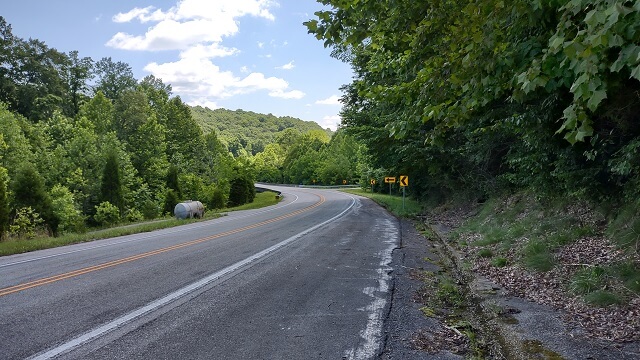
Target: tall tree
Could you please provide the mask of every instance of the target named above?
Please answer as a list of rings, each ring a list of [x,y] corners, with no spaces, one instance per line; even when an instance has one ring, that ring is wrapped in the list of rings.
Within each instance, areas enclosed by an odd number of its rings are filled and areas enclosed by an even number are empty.
[[[133,71],[129,65],[123,62],[115,62],[109,57],[104,57],[95,64],[95,72],[98,78],[94,90],[95,92],[102,91],[106,97],[112,101],[116,101],[123,91],[134,89],[137,83],[133,75]]]
[[[69,90],[67,109],[66,114],[73,117],[79,112],[82,100],[87,98],[89,87],[88,80],[93,77],[93,60],[89,57],[80,58],[78,52],[79,51],[71,51],[68,55],[69,62],[66,68],[63,76]]]
[[[50,228],[51,232],[55,235],[57,232],[59,220],[54,213],[51,200],[45,188],[44,181],[42,177],[33,164],[26,163],[18,170],[13,185],[14,205],[15,209],[26,207],[30,207],[38,213]]]
[[[115,151],[111,151],[107,153],[106,161],[103,172],[101,184],[101,202],[107,201],[118,208],[122,215],[124,209],[120,169],[117,155]]]

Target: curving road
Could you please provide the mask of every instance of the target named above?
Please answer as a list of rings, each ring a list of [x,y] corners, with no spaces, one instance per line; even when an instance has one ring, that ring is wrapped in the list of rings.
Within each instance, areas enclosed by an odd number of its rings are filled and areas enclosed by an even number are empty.
[[[382,326],[388,309],[391,289],[390,266],[392,252],[399,242],[398,221],[371,201],[335,191],[270,187],[283,192],[284,200],[278,205],[258,210],[235,212],[218,219],[152,232],[0,258],[0,359],[302,359],[369,359],[377,356],[383,344]]]

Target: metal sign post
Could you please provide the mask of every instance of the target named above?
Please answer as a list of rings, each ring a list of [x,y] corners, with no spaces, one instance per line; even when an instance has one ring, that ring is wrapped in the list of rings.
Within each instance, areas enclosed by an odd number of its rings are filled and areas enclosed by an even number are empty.
[[[400,176],[399,185],[402,187],[403,191],[403,212],[405,209],[405,190],[408,185],[408,176],[404,175],[402,175]]]
[[[389,195],[391,195],[392,191],[392,184],[396,182],[396,178],[394,177],[385,177],[384,181],[386,182],[384,183],[389,183]]]

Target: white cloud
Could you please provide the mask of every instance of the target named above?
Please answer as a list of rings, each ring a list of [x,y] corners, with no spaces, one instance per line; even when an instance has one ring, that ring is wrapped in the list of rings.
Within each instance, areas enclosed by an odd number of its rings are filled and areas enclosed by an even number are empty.
[[[341,105],[339,96],[333,95],[332,96],[326,99],[316,101],[315,104],[324,105]]]
[[[189,102],[188,105],[193,106],[199,106],[211,109],[212,111],[220,107],[215,103],[205,98],[200,98]]]
[[[116,34],[107,42],[107,46],[128,50],[182,50],[194,44],[217,42],[221,42],[223,37],[234,35],[238,32],[237,19],[246,15],[263,18],[272,21],[276,19],[269,9],[277,4],[270,0],[247,0],[225,1],[195,0],[182,0],[165,12],[152,6],[144,8],[135,8],[125,13],[119,13],[113,17],[113,21],[121,23],[137,20],[143,23],[150,22],[156,22],[144,35],[136,36],[121,32]]]
[[[338,125],[341,123],[341,119],[339,115],[334,115],[332,116],[326,116],[320,121],[318,121],[318,124],[323,128],[329,128],[334,131],[337,130]]]
[[[264,42],[258,42],[257,44],[258,48],[262,49],[263,47],[264,49],[264,44],[265,46]]]
[[[199,44],[192,47],[180,53],[180,58],[206,58],[223,57],[230,56],[236,54],[240,52],[237,48],[229,48],[223,47],[216,43],[215,43],[211,45],[205,45]]]
[[[272,97],[284,99],[301,99],[306,95],[302,91],[290,88],[289,83],[284,79],[252,71],[244,65],[238,74],[222,69],[212,61],[216,58],[232,56],[240,53],[240,49],[223,46],[223,40],[239,32],[239,18],[247,15],[272,21],[275,19],[269,9],[278,4],[270,0],[235,0],[231,1],[189,0],[179,0],[176,5],[167,10],[156,9],[155,7],[135,8],[128,12],[117,14],[112,21],[119,22],[138,21],[142,23],[155,23],[146,29],[145,33],[138,35],[121,32],[114,35],[106,45],[119,49],[145,51],[180,50],[179,59],[163,63],[153,62],[146,65],[143,69],[173,87],[174,93],[179,94],[188,104],[217,108],[215,101],[233,96],[263,91]],[[293,61],[281,68],[292,69]],[[258,47],[264,47],[264,43],[258,42]]]
[[[171,84],[175,92],[192,97],[223,98],[241,94],[246,94],[262,90],[268,91],[269,96],[287,99],[299,99],[305,96],[303,92],[296,90],[289,90],[289,85],[284,79],[273,77],[266,77],[261,73],[252,73],[243,78],[236,77],[230,71],[223,71],[209,60],[202,58],[184,58],[176,62],[160,64],[154,63],[148,64],[144,69],[165,82]]]
[[[282,66],[278,67],[276,67],[276,69],[289,70],[295,68],[294,61],[292,61]]]

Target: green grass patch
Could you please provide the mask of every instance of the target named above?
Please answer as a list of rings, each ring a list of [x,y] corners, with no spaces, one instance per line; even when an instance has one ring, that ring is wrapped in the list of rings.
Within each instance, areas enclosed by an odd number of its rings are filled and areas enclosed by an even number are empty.
[[[485,258],[490,258],[494,256],[494,254],[492,250],[487,248],[483,248],[485,249],[481,249],[478,253],[479,256]]]
[[[216,218],[220,216],[219,212],[243,210],[260,208],[278,203],[281,199],[276,199],[275,193],[270,192],[257,193],[253,203],[214,212],[209,210],[205,215],[203,219],[190,219],[180,220],[173,218],[166,218],[143,223],[122,225],[106,229],[76,234],[65,234],[58,237],[39,237],[27,240],[12,240],[0,242],[0,256],[4,256],[57,247],[78,243],[153,231]]]
[[[526,267],[533,270],[543,272],[551,270],[555,263],[553,256],[547,246],[543,242],[536,240],[532,240],[527,243],[523,250],[523,255],[522,260]]]
[[[341,191],[361,196],[366,197],[371,199],[385,208],[390,212],[401,217],[410,217],[415,216],[421,213],[423,209],[421,204],[407,196],[404,200],[404,206],[402,196],[391,195],[378,193],[373,193],[360,189],[343,189]]]
[[[639,203],[631,203],[622,208],[610,223],[607,229],[606,234],[622,248],[627,250],[632,249],[636,249],[640,247],[640,214],[638,211]]]
[[[269,191],[265,191],[260,193],[256,193],[256,195],[253,202],[241,205],[241,206],[234,207],[221,210],[220,212],[234,211],[245,210],[257,209],[277,204],[281,199],[276,198],[276,193]]]
[[[589,304],[602,307],[611,305],[620,304],[622,303],[622,299],[617,295],[609,291],[603,290],[597,290],[584,296],[585,301]]]
[[[508,265],[508,259],[503,257],[497,257],[491,261],[491,264],[495,267],[504,267]]]
[[[640,269],[632,262],[625,262],[613,267],[613,271],[615,275],[619,278],[626,288],[630,290],[636,294],[640,294]]]
[[[569,285],[570,290],[575,294],[583,295],[591,293],[602,288],[604,284],[605,270],[601,267],[595,266],[593,267],[588,267],[577,272],[573,277]]]

